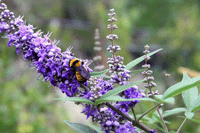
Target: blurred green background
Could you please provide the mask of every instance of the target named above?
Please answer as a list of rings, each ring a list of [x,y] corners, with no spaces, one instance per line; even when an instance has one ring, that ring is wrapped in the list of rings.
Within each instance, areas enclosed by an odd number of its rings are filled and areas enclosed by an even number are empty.
[[[37,0],[1,0],[8,5],[9,10],[14,12],[16,17],[20,15],[24,16],[24,20],[29,23],[47,33],[48,31],[53,32],[51,39],[61,40],[58,46],[64,51],[70,46],[73,46],[73,51],[76,57],[84,59],[91,59],[95,56],[95,52],[91,49],[94,45],[94,29],[99,27],[103,51],[102,53],[104,65],[108,67],[106,63],[106,58],[112,56],[106,51],[106,47],[111,43],[104,38],[110,33],[107,27],[107,23],[109,9],[114,8],[116,13],[117,23],[118,29],[113,32],[118,35],[119,40],[115,41],[115,45],[120,45],[122,50],[118,54],[124,57],[124,65],[132,60],[142,55],[143,47],[147,44],[151,46],[150,50],[161,48],[165,49],[152,57],[150,61],[154,74],[158,88],[161,93],[171,85],[180,80],[182,76],[178,72],[178,68],[182,66],[200,72],[200,1],[198,0],[114,0]],[[14,47],[8,48],[7,45],[8,39],[1,39],[0,52],[0,103],[0,132],[6,133],[13,132],[25,133],[32,132],[74,132],[62,121],[68,120],[75,122],[82,121],[77,114],[68,112],[77,106],[72,107],[60,101],[53,101],[52,99],[58,97],[64,97],[58,89],[51,86],[48,88],[49,83],[41,82],[43,79],[37,80],[36,75],[36,70],[28,67],[29,62],[26,62],[21,59],[21,55],[17,56]],[[188,120],[182,130],[185,133],[193,133],[200,132],[200,126]],[[184,119],[176,117],[170,117],[166,119],[172,123],[167,125],[171,130],[176,130]],[[164,110],[171,109],[180,106],[184,106],[180,96],[176,96],[176,105],[166,105]],[[149,104],[142,102],[143,104],[136,106],[136,112],[140,113],[153,106],[153,104]],[[141,74],[133,76],[133,80],[143,79]],[[167,78],[163,76],[166,73],[170,73],[171,77]],[[199,112],[195,115],[195,119],[200,119]],[[134,69],[141,69],[140,65]],[[95,64],[91,64],[92,69]],[[87,118],[83,115],[84,120]],[[75,117],[71,120],[71,116]]]

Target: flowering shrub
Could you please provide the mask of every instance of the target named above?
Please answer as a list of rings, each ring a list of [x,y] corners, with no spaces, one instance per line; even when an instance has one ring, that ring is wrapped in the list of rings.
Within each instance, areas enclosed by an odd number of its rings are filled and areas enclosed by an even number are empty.
[[[104,132],[108,133],[112,132],[119,133],[137,133],[144,132],[154,133],[157,129],[167,133],[169,132],[163,117],[169,116],[175,113],[185,112],[185,119],[177,131],[178,133],[187,119],[200,123],[198,120],[192,119],[196,111],[200,109],[200,98],[198,95],[198,90],[196,86],[200,85],[200,77],[192,78],[188,77],[184,72],[182,81],[172,86],[165,91],[163,95],[160,95],[157,90],[153,91],[153,88],[157,86],[153,81],[154,79],[152,75],[153,71],[150,70],[150,65],[148,62],[150,56],[160,51],[160,49],[150,53],[148,44],[145,47],[144,56],[132,61],[126,65],[123,65],[123,57],[115,54],[121,50],[120,46],[114,45],[114,41],[119,37],[112,32],[118,28],[114,22],[118,20],[114,18],[115,14],[114,9],[110,10],[108,22],[109,22],[108,28],[112,33],[105,38],[111,41],[111,45],[108,46],[107,50],[112,54],[112,58],[108,58],[109,70],[99,71],[101,72],[94,72],[89,66],[92,61],[79,59],[72,53],[72,47],[69,47],[65,52],[61,52],[60,48],[56,46],[59,42],[55,40],[53,42],[50,38],[50,33],[44,35],[40,30],[36,31],[36,28],[29,24],[26,24],[22,17],[15,17],[13,13],[8,10],[6,4],[2,3],[0,5],[1,14],[0,21],[0,33],[5,33],[5,37],[9,39],[8,47],[14,46],[18,55],[20,51],[23,53],[22,58],[25,60],[32,62],[31,66],[34,66],[39,74],[42,75],[45,81],[49,81],[52,85],[60,88],[62,92],[66,94],[67,97],[60,100],[66,100],[73,101],[77,104],[82,105],[84,108],[81,113],[84,113],[87,118],[92,117],[92,122],[100,124],[101,129],[99,129],[93,125],[93,129],[87,126],[81,124],[65,122],[77,131],[82,133],[93,132]],[[173,101],[173,97],[182,93],[186,108],[177,108],[163,112],[163,114],[160,108],[164,105],[162,104]],[[156,118],[163,127],[159,127],[152,129],[146,126],[141,120],[144,116],[155,108],[157,111]],[[78,81],[77,72],[84,78],[84,72],[73,69],[70,65],[72,59],[78,59],[83,67],[89,72],[90,72],[91,78],[85,82],[82,83]],[[143,114],[139,116],[135,114],[134,107],[141,101],[154,102],[155,106],[148,110]],[[138,72],[142,72],[146,79],[132,83],[129,79],[131,74]],[[142,66],[144,69],[133,72],[130,71],[131,68],[143,61],[146,63]],[[147,94],[143,93],[136,85],[142,82],[146,83],[145,87],[148,91]],[[110,76],[105,75],[109,71]],[[97,46],[95,49],[100,50]],[[129,114],[132,112],[133,116]],[[175,131],[169,131],[172,133]]]

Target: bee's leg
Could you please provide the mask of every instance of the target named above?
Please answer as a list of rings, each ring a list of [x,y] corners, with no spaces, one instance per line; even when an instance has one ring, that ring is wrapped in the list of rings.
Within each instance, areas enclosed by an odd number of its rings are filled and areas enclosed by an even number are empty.
[[[90,91],[90,88],[86,87],[83,83],[80,83],[80,86],[86,90],[86,91]]]

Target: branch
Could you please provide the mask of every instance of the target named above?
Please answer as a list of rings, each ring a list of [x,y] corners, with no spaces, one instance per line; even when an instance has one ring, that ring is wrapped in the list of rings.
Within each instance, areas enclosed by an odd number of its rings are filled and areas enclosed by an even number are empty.
[[[154,106],[154,107],[147,111],[138,118],[138,121],[145,115],[151,111],[159,106],[162,106],[158,104],[159,105]]]
[[[81,87],[88,91],[91,89],[89,88],[82,83],[78,83],[80,84],[80,88]]]
[[[187,119],[186,117],[180,126],[176,133],[180,133],[179,132]]]
[[[138,122],[134,120],[130,117],[125,114],[119,110],[115,108],[115,107],[110,104],[106,102],[105,105],[107,106],[120,115],[128,120],[128,121],[132,122],[132,125],[137,127],[147,132],[149,132],[153,130],[149,128],[140,122]]]
[[[131,107],[131,109],[135,119],[136,122],[137,120],[137,118],[133,107]]]

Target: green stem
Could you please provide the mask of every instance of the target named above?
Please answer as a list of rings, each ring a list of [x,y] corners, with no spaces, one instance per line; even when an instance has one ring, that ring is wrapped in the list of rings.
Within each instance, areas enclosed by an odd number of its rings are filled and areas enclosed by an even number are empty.
[[[109,103],[105,103],[106,107],[107,106],[120,115],[128,120],[128,121],[132,122],[132,125],[137,127],[147,132],[149,132],[153,130],[149,128],[140,122],[138,122],[134,120],[130,117],[125,114],[110,104]]]
[[[102,113],[100,111],[99,105],[97,108],[98,108],[98,112],[99,112],[102,119],[103,120],[104,119]]]
[[[87,90],[88,91],[91,89],[89,88],[82,83],[80,83],[80,87],[81,87]]]
[[[159,105],[158,103],[158,105],[152,108],[141,115],[138,119],[138,121],[144,116],[151,111],[161,105]]]
[[[187,119],[186,120],[186,117],[180,126],[176,133],[178,133],[181,129]]]
[[[166,131],[166,133],[169,133],[168,129],[161,114],[158,107],[156,107],[157,111],[160,117]],[[150,91],[153,97],[154,100],[155,98],[155,97],[152,91],[152,88],[149,88]],[[156,105],[154,106],[157,106],[157,103],[153,103]]]
[[[167,133],[169,133],[168,129],[161,114],[158,107],[157,106],[157,111],[161,119]],[[156,102],[155,105],[157,105]]]
[[[133,107],[131,107],[132,112],[134,116],[135,121],[137,121],[136,115]]]

